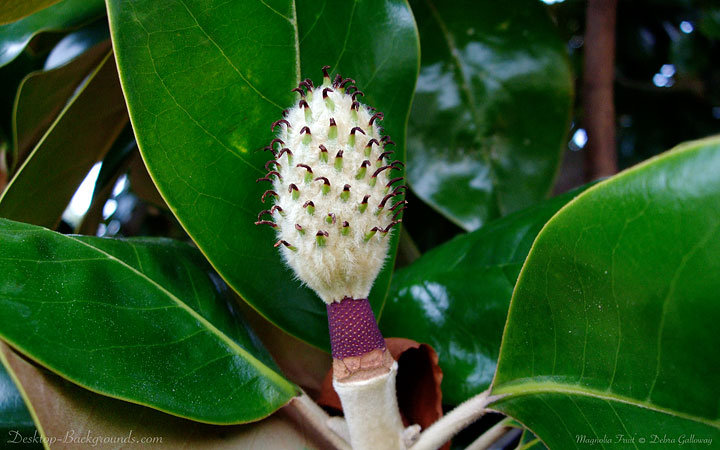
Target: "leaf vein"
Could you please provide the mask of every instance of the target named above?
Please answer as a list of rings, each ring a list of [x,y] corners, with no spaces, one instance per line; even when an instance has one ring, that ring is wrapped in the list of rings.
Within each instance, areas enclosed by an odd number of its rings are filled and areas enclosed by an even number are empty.
[[[186,4],[184,0],[179,0],[179,2],[187,11],[190,16],[195,22],[198,28],[217,49],[227,62],[246,84],[264,100],[281,110],[283,109],[282,107],[268,98],[253,85],[242,73],[238,68],[230,59],[219,44],[212,38],[199,22],[194,14]]]

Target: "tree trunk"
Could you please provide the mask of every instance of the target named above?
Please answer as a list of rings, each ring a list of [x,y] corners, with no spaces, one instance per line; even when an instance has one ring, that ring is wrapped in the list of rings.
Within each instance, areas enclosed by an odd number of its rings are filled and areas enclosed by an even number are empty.
[[[585,164],[585,176],[588,181],[615,174],[618,170],[615,137],[615,117],[613,91],[615,43],[615,31],[617,0],[588,0],[586,20],[583,93],[584,109],[584,121],[588,137]]]

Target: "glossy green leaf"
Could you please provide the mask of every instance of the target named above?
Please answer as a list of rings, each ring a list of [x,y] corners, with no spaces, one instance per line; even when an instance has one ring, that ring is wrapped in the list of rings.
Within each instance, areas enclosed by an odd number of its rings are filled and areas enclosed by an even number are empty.
[[[58,224],[62,214],[77,188],[93,165],[105,154],[128,121],[112,54],[106,56],[63,110],[17,172],[0,199],[0,217],[26,222],[53,228]]]
[[[40,10],[48,7],[56,3],[61,0],[4,0],[0,12],[0,24],[5,24],[16,21],[22,18],[32,14]]]
[[[260,150],[273,138],[270,126],[293,101],[296,94],[289,91],[307,76],[319,83],[323,64],[355,80],[366,95],[363,99],[385,113],[384,127],[398,145],[397,157],[403,159],[405,126],[418,66],[418,44],[411,12],[404,0],[373,0],[361,2],[326,2],[282,0],[271,2],[196,0],[137,0],[131,2],[112,0],[108,2],[111,29],[123,86],[141,153],[163,197],[195,242],[226,281],[261,314],[290,333],[323,348],[329,348],[325,307],[312,291],[299,285],[271,245],[276,241],[273,230],[253,224],[263,206],[259,197],[268,186],[256,183],[269,156]],[[388,263],[369,298],[377,311],[384,300],[392,263]]]
[[[0,26],[0,67],[6,65],[19,55],[30,41],[32,37],[41,32],[65,30],[88,22],[103,15],[105,9],[103,0],[64,0],[52,6],[39,11],[18,21]]]
[[[387,302],[380,318],[380,327],[384,335],[403,337],[430,344],[438,354],[443,374],[443,403],[458,404],[489,387],[493,377],[510,300],[517,277],[534,239],[546,222],[563,206],[583,189],[578,189],[495,221],[476,231],[462,235],[428,252],[411,265],[398,271],[394,275]]]
[[[611,438],[604,448],[633,448],[666,438],[676,440],[658,448],[675,448],[680,440],[693,438],[720,442],[720,421],[718,408],[720,361],[720,304],[718,300],[720,261],[720,137],[686,144],[620,174],[587,190],[552,218],[538,236],[521,273],[512,299],[492,393],[503,397],[490,406],[516,418],[533,430],[551,449],[581,448],[593,439]],[[634,443],[617,441],[618,435],[636,439]]]
[[[563,43],[540,1],[532,0],[507,2],[466,0],[459,1],[413,0],[411,4],[419,27],[422,47],[422,64],[408,130],[409,161],[408,175],[411,186],[417,195],[451,220],[467,230],[473,230],[493,219],[531,205],[545,197],[552,187],[564,145],[569,123],[573,92],[573,82]]]
[[[270,414],[288,401],[296,392],[294,387],[277,373],[270,357],[233,311],[235,307],[226,287],[205,262],[201,254],[190,246],[165,239],[144,239],[122,240],[63,235],[35,226],[0,219],[0,336],[22,353],[75,383],[102,394],[155,408],[176,415],[204,422],[224,424],[254,421]]]
[[[3,443],[16,440],[18,436],[32,437],[37,433],[37,429],[29,411],[14,380],[6,366],[4,357],[0,354],[0,359],[3,363],[0,366],[0,432],[2,435]],[[42,449],[43,447],[39,442],[34,445],[27,445],[23,448],[31,448]]]
[[[0,355],[6,358],[31,405],[37,405],[35,411],[42,435],[48,442],[51,449],[60,448],[86,447],[119,450],[143,448],[187,449],[198,450],[291,450],[322,449],[325,442],[319,439],[306,424],[307,418],[297,406],[297,398],[292,400],[290,404],[262,421],[245,425],[216,426],[190,421],[168,415],[155,410],[93,393],[77,386],[27,361],[3,343],[0,347]],[[86,436],[91,437],[88,443],[72,442],[66,437],[68,433],[77,440]],[[9,444],[8,448],[29,448]]]
[[[12,121],[13,135],[13,167],[17,168],[23,161],[57,117],[80,84],[97,66],[108,53],[110,48],[109,41],[89,49],[70,63],[61,67],[50,70],[34,72],[28,75],[21,83],[15,99]]]

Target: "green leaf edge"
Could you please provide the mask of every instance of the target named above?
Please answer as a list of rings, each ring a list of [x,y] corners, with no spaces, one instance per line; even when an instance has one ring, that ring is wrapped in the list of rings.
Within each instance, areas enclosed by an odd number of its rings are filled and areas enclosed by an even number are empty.
[[[47,436],[43,428],[35,409],[28,396],[23,385],[8,361],[4,351],[0,347],[0,362],[4,367],[11,378],[21,396],[28,411],[42,439],[43,447],[49,449],[47,441]],[[3,341],[2,341],[5,345],[9,345]]]
[[[720,420],[713,421],[685,413],[654,405],[645,401],[641,401],[606,391],[600,391],[596,389],[580,388],[573,384],[538,382],[522,382],[512,384],[507,388],[498,390],[495,394],[501,397],[495,401],[499,401],[507,397],[519,397],[536,394],[548,393],[571,394],[599,399],[608,401],[612,401],[646,409],[656,412],[662,413],[720,429]]]
[[[266,376],[275,383],[279,390],[285,390],[289,397],[287,402],[279,407],[288,404],[293,397],[300,395],[301,389],[267,366],[219,330],[207,320],[154,280],[121,260],[106,252],[72,235],[64,235],[45,228],[34,226],[40,230],[31,231],[47,231],[90,248],[110,260],[120,264],[147,280],[150,284],[155,286],[164,294],[177,303],[179,307],[187,312],[196,320],[204,325],[239,355],[243,357],[262,374]],[[272,415],[275,411],[251,421],[211,422],[179,414],[136,400],[101,392],[67,376],[34,356],[23,347],[5,336],[0,329],[0,337],[24,356],[55,374],[93,393],[150,408],[167,414],[196,422],[214,425],[232,425],[256,422]]]
[[[421,54],[420,37],[418,28],[409,0],[403,0],[412,17],[413,30],[416,38],[417,46],[417,62],[414,81],[413,85],[412,94],[404,122],[404,143],[402,151],[402,161],[407,162],[408,150],[407,140],[408,126],[417,87],[417,82],[421,67]],[[381,318],[389,296],[391,286],[395,271],[395,265],[399,248],[400,236],[402,224],[393,235],[392,253],[390,258],[386,259],[385,263],[391,267],[390,274],[387,278],[387,283],[385,287],[385,293],[382,301],[375,316],[376,322],[379,324]],[[410,185],[406,170],[403,168],[402,175],[406,184]],[[403,195],[404,200],[408,195]]]
[[[490,388],[490,393],[494,398],[487,406],[493,410],[492,406],[506,398],[526,396],[538,393],[558,393],[573,394],[615,401],[684,419],[692,421],[720,429],[720,419],[713,421],[672,410],[615,394],[584,388],[579,390],[577,386],[558,383],[551,383],[531,382],[516,380],[496,388],[494,383],[498,373],[497,369]],[[530,259],[534,257],[533,252],[536,244],[547,227],[567,208],[571,207],[574,203],[610,182],[627,177],[660,160],[671,160],[710,144],[720,145],[720,134],[679,144],[667,151],[650,158],[611,177],[601,181],[586,190],[559,209],[541,229],[531,247],[517,280],[508,312],[508,318],[513,309],[517,286],[525,276]],[[498,367],[502,358],[505,345],[505,339],[509,321],[506,321],[498,360]],[[521,421],[516,419],[536,435],[534,431]],[[557,387],[561,389],[550,389],[550,386]]]
[[[41,69],[27,73],[20,82],[17,88],[12,104],[11,112],[10,137],[9,143],[10,145],[9,152],[12,158],[9,173],[14,176],[19,170],[17,163],[19,153],[18,142],[18,131],[17,115],[21,92],[30,79],[45,73],[60,69],[70,64],[87,52],[97,47],[102,43],[97,43],[61,66],[49,70]],[[88,83],[96,74],[101,67],[106,61],[108,55],[104,55],[98,62],[97,66],[91,69],[81,81],[56,117],[25,159],[22,164],[29,159],[35,148],[44,140],[45,136],[55,125],[57,120],[65,113],[67,109],[76,99],[79,94],[86,89]],[[114,53],[108,49],[108,53]]]
[[[530,449],[539,443],[543,443],[542,442],[539,438],[534,438],[534,439],[516,448],[516,450],[528,450]]]
[[[14,183],[22,173],[24,168],[27,166],[42,146],[47,138],[55,129],[57,125],[79,97],[87,88],[103,67],[113,55],[113,51],[108,51],[107,53],[91,71],[72,95],[45,132],[19,167],[15,167],[16,162],[13,158],[13,165],[10,169],[13,175],[4,190],[0,195],[0,208],[2,208],[2,202]],[[29,78],[29,76],[39,72],[32,72],[22,80],[18,90],[22,87]],[[19,97],[16,96],[13,102],[13,117],[16,106]],[[13,140],[17,139],[14,132],[13,131]],[[13,155],[14,158],[18,155]]]

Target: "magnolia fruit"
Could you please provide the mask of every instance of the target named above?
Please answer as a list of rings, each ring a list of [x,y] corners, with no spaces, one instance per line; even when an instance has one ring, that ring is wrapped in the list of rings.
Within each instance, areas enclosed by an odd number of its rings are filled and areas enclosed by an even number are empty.
[[[393,143],[378,124],[384,115],[357,101],[364,94],[355,88],[351,79],[343,79],[338,75],[332,83],[325,67],[323,84],[315,88],[308,78],[294,90],[300,95],[297,103],[284,113],[284,118],[272,124],[273,131],[278,129],[277,136],[267,148],[276,157],[265,165],[269,172],[262,180],[272,182],[272,189],[265,192],[263,200],[272,195],[274,206],[260,213],[257,223],[271,225],[276,229],[278,240],[275,246],[280,248],[284,259],[300,280],[314,290],[325,303],[339,302],[345,298],[365,299],[386,258],[393,226],[401,222],[400,217],[405,201],[394,201],[402,197],[406,186],[398,185],[403,178],[394,174],[394,170],[402,170],[403,163],[389,160],[393,152],[385,148]]]
[[[400,216],[405,207],[403,177],[395,175],[403,169],[403,163],[389,158],[394,152],[385,148],[393,143],[378,124],[384,115],[357,101],[364,94],[353,85],[354,81],[337,76],[332,82],[325,66],[323,84],[317,87],[307,78],[295,90],[299,95],[297,103],[283,114],[283,118],[271,125],[277,136],[266,149],[275,157],[266,164],[267,175],[259,180],[272,183],[272,188],[262,195],[263,203],[272,197],[273,205],[259,214],[257,224],[266,224],[276,229],[277,243],[285,261],[301,281],[314,290],[327,306],[333,361],[333,384],[341,400],[353,449],[405,449],[404,431],[398,410],[395,389],[396,364],[387,350],[367,298],[372,286],[386,259],[393,227],[401,222]]]

